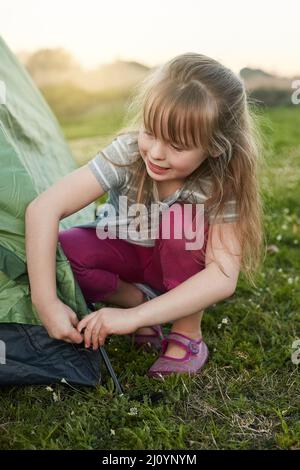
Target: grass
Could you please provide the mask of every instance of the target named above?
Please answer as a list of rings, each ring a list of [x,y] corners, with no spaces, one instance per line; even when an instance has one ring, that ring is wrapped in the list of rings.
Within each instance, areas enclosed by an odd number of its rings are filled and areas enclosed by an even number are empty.
[[[300,139],[299,135],[300,107],[295,107],[264,110],[263,129],[269,143],[266,153],[266,166],[261,176],[266,210],[265,221],[268,245],[276,245],[267,254],[262,272],[258,275],[257,288],[248,287],[241,277],[234,296],[207,309],[203,321],[203,331],[210,350],[210,360],[202,374],[194,378],[177,375],[168,377],[161,381],[148,378],[146,372],[156,358],[155,354],[135,351],[127,337],[113,336],[107,341],[107,350],[125,391],[123,398],[116,396],[111,378],[104,373],[103,384],[93,389],[78,389],[65,385],[5,388],[1,392],[0,449],[267,449],[300,449],[300,436],[299,367],[291,361],[292,342],[300,337],[300,295],[299,286],[300,258],[299,254],[300,224],[299,202],[300,196]],[[78,135],[78,140],[70,140],[80,162],[89,158],[103,137],[98,138],[94,130],[96,119],[94,114],[86,142],[84,138],[89,125],[88,121],[67,126],[68,136]],[[90,148],[90,154],[84,156],[84,148]]]

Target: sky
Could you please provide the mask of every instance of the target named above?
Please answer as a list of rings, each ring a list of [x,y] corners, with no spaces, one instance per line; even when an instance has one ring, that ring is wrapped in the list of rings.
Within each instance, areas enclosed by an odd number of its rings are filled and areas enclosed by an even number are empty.
[[[90,68],[119,59],[140,62],[151,67],[158,65],[176,55],[186,52],[198,52],[212,57],[237,72],[243,67],[262,68],[268,72],[284,76],[300,76],[300,0],[287,0],[279,2],[264,0],[239,1],[235,0],[218,1],[212,0],[85,0],[0,0],[0,34],[14,52],[27,51],[32,52],[40,48],[51,48],[62,47],[69,51],[85,67]]]

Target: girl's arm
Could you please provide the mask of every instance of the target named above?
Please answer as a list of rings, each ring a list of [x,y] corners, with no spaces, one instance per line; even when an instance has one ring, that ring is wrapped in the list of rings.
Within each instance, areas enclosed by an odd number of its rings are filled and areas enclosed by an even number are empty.
[[[185,317],[200,311],[211,305],[231,296],[236,288],[240,267],[240,246],[237,236],[239,226],[235,223],[212,224],[209,230],[209,237],[206,250],[206,267],[201,271],[171,290],[155,298],[136,307],[126,309],[105,307],[88,315],[78,323],[77,330],[81,333],[85,328],[84,337],[87,348],[92,342],[94,349],[104,344],[107,336],[111,334],[126,334],[131,333],[144,326],[152,326],[169,322]],[[228,277],[219,269],[217,262],[221,265],[223,270],[227,273]],[[220,233],[226,241],[226,248],[220,237]],[[232,254],[227,252],[227,248]]]
[[[67,324],[63,319],[62,306],[72,322],[75,321],[74,312],[59,301],[56,291],[56,252],[58,240],[59,221],[83,208],[105,193],[89,168],[85,165],[62,178],[42,193],[27,206],[25,216],[25,237],[27,265],[31,291],[31,299],[50,335],[51,331],[55,337],[64,336],[57,323],[61,322],[62,328],[66,330]],[[68,322],[69,331],[72,323]]]
[[[209,236],[206,250],[205,269],[194,275],[173,289],[135,308],[137,319],[137,327],[150,326],[169,322],[193,314],[202,310],[213,304],[231,296],[235,291],[239,275],[240,265],[240,254],[241,250],[239,241],[237,236],[238,230],[238,223],[212,224],[209,229]],[[216,261],[219,262],[229,277],[226,277],[219,268]],[[232,254],[228,253],[226,249],[228,249]],[[222,241],[220,237],[222,231]],[[224,239],[226,242],[226,247],[224,244]]]

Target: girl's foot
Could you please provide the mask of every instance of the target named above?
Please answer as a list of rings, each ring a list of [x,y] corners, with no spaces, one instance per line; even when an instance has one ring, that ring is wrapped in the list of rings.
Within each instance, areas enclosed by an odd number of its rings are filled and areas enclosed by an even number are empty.
[[[166,355],[173,358],[180,359],[186,356],[186,350],[180,345],[174,342],[168,342],[166,352],[165,350],[165,355]],[[186,337],[187,337],[192,340],[198,341],[202,338],[202,334],[201,331],[197,334],[188,334],[187,336],[186,332],[174,331],[170,331],[170,333],[177,333]]]
[[[193,375],[201,371],[205,363],[207,362],[209,353],[207,347],[202,338],[197,340],[181,334],[179,333],[171,332],[166,336],[162,342],[162,353],[148,371],[148,376],[157,378],[174,373],[186,374]],[[183,357],[178,358],[174,356],[177,352],[173,351],[173,356],[167,355],[168,343],[172,343],[182,348],[185,353]]]

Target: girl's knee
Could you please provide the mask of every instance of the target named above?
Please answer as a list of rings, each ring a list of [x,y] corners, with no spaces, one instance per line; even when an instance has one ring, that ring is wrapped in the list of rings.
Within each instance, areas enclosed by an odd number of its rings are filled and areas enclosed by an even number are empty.
[[[202,209],[197,207],[195,204],[187,203],[181,201],[174,204],[168,209],[162,212],[159,230],[159,239],[162,239],[170,241],[185,240],[186,238],[190,239],[194,234],[200,233],[201,229],[205,231],[204,217],[202,217]]]
[[[208,225],[202,216],[201,212],[197,213],[198,207],[194,204],[190,204],[190,207],[186,210],[184,202],[176,203],[177,207],[174,211],[168,210],[164,211],[162,215],[160,230],[160,235],[157,241],[157,246],[161,262],[166,266],[170,266],[170,273],[173,271],[172,266],[180,267],[185,275],[192,275],[205,268],[205,263],[206,242],[208,230]],[[182,280],[180,274],[178,279]],[[174,274],[172,273],[172,280]]]

